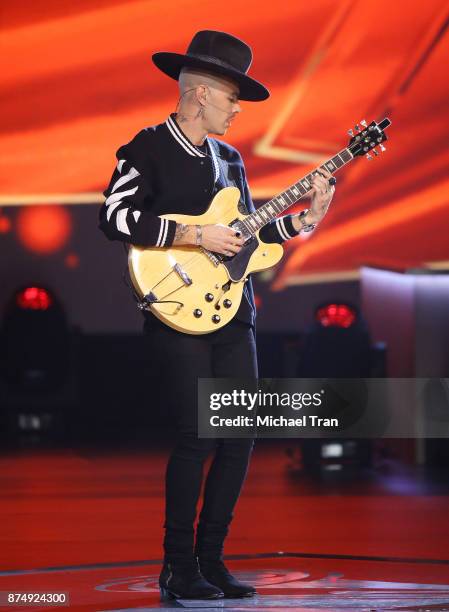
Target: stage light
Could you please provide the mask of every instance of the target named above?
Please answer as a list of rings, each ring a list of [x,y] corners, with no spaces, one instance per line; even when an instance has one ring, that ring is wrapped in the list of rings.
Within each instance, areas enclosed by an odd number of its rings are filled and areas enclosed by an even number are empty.
[[[66,246],[69,240],[72,230],[72,217],[68,210],[62,206],[58,205],[35,205],[21,207],[17,216],[16,227],[17,235],[20,242],[30,251],[42,255],[46,255],[54,253]]]
[[[73,269],[79,267],[80,261],[80,260],[79,256],[75,253],[72,252],[66,255],[64,262],[67,267]]]
[[[317,309],[315,313],[315,319],[324,327],[331,327],[331,326],[343,328],[348,328],[355,323],[357,315],[356,310],[347,304],[341,304],[331,303]]]
[[[41,310],[47,310],[52,304],[52,299],[50,293],[44,288],[33,286],[35,287],[28,287],[20,291],[16,295],[16,303],[18,307],[22,309]]]
[[[325,377],[348,378],[361,378],[370,377],[371,363],[371,342],[369,333],[363,317],[355,306],[341,301],[335,301],[319,304],[314,311],[314,323],[306,332],[304,340],[302,353],[299,358],[298,373],[300,377],[318,378]]]
[[[341,471],[343,468],[344,467],[340,464],[328,464],[323,466],[323,470],[329,472],[334,472]]]
[[[42,440],[61,435],[67,425],[67,418],[66,408],[71,400],[71,366],[72,362],[71,343],[71,334],[63,306],[55,294],[49,288],[33,283],[27,286],[17,288],[12,294],[6,306],[0,328],[0,393],[3,403],[0,413],[0,436],[4,434],[21,445],[36,444]]]
[[[1,330],[2,348],[0,353],[3,375],[8,384],[17,389],[32,392],[46,392],[61,386],[67,375],[69,355],[69,340],[70,334],[64,310],[58,299],[49,289],[35,284],[15,290],[6,307]]]
[[[10,219],[6,216],[0,213],[0,234],[4,234],[8,233],[11,229],[12,225]]]
[[[323,443],[321,447],[321,456],[324,458],[328,458],[343,457],[343,445],[340,443]]]
[[[365,320],[356,307],[338,300],[318,305],[315,309],[314,324],[306,331],[301,353],[298,360],[298,376],[304,378],[354,379],[354,385],[358,379],[370,378],[372,370],[372,352],[370,335]],[[317,472],[324,470],[328,472],[338,472],[344,468],[357,467],[367,467],[371,464],[372,450],[371,441],[359,440],[350,440],[342,438],[334,440],[304,439],[301,443],[303,466],[306,471]]]

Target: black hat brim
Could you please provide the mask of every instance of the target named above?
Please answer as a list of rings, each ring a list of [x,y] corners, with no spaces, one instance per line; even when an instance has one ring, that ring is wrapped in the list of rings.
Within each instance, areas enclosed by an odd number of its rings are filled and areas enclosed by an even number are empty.
[[[246,101],[262,101],[267,99],[270,95],[269,90],[259,82],[243,73],[230,67],[224,66],[214,60],[214,58],[207,59],[203,59],[188,55],[179,54],[170,52],[159,52],[152,55],[152,59],[157,68],[173,79],[178,80],[180,72],[183,67],[188,67],[202,69],[228,77],[236,82],[240,87],[239,99]]]

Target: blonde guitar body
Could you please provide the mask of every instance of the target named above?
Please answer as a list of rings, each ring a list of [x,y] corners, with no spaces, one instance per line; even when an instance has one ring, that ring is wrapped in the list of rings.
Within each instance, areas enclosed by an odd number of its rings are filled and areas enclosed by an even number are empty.
[[[278,243],[268,244],[261,241],[258,230],[312,190],[313,178],[316,172],[324,171],[334,173],[357,156],[371,157],[369,151],[373,150],[376,157],[379,153],[376,147],[385,150],[382,144],[387,138],[384,131],[391,123],[387,117],[378,123],[362,121],[356,127],[347,147],[325,162],[315,171],[309,173],[283,192],[246,217],[237,210],[241,192],[235,187],[223,188],[213,199],[206,213],[199,216],[168,214],[162,218],[190,225],[222,224],[240,230],[246,242],[239,253],[229,259],[197,247],[143,248],[131,247],[129,253],[129,268],[134,287],[140,301],[138,307],[150,311],[159,319],[174,329],[189,334],[205,334],[223,327],[235,316],[241,302],[244,284],[249,274],[269,268],[279,262],[283,254],[283,247]]]
[[[237,255],[231,258],[224,258],[199,247],[142,248],[130,246],[128,261],[130,274],[136,292],[141,300],[142,308],[148,309],[160,320],[175,330],[189,334],[205,334],[216,330],[229,323],[236,313],[241,302],[244,284],[249,274],[272,267],[283,257],[283,247],[276,243],[268,244],[261,241],[256,231],[253,236]],[[170,214],[161,217],[181,223],[191,225],[223,224],[228,225],[246,218],[238,210],[240,191],[235,187],[227,187],[218,192],[205,214],[197,216]]]

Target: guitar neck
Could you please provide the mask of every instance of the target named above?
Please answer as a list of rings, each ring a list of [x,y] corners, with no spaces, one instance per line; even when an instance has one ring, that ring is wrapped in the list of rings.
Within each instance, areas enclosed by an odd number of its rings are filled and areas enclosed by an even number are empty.
[[[325,169],[332,173],[334,173],[354,158],[348,148],[345,148],[294,184],[264,204],[255,212],[245,217],[244,222],[247,227],[252,233],[260,229],[290,207],[312,190],[312,184],[313,174],[321,169]]]

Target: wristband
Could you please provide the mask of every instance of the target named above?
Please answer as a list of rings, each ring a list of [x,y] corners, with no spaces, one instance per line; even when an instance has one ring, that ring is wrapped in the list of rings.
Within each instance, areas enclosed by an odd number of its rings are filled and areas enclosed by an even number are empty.
[[[199,246],[201,245],[202,241],[202,226],[200,225],[196,225],[196,245]]]
[[[309,232],[315,229],[316,225],[317,224],[307,224],[305,220],[305,216],[309,213],[309,209],[304,209],[298,216],[301,223],[302,227],[300,231]]]

